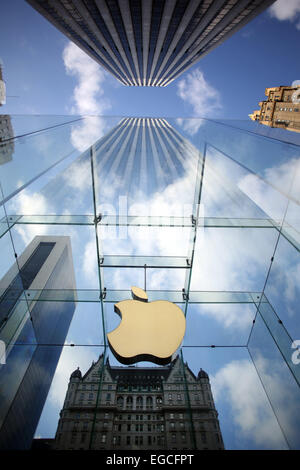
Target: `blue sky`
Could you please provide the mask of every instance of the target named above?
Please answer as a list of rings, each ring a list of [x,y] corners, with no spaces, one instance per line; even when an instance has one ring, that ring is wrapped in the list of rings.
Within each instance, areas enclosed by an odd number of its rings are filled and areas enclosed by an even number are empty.
[[[300,0],[280,1],[210,53],[166,88],[124,87],[77,48],[23,0],[3,1],[0,22],[0,52],[7,89],[7,104],[0,109],[3,114],[86,114],[116,116],[142,116],[201,117],[248,120],[248,115],[264,97],[264,91],[267,86],[288,85],[300,78],[299,59],[295,45],[299,44],[300,26]],[[227,448],[279,448],[285,445],[246,349],[202,350],[191,348],[185,355],[194,373],[201,367],[210,372]],[[276,240],[276,231],[236,230],[228,232],[219,228],[203,243],[201,236],[197,238],[196,257],[202,258],[202,265],[193,269],[192,290],[261,290]],[[262,181],[221,157],[211,149],[206,160],[212,167],[212,174],[207,173],[204,189],[207,216],[256,217],[257,205],[273,218],[286,201]],[[6,206],[11,213],[34,214],[61,213],[81,213],[84,205],[91,212],[90,184],[83,159],[75,162],[63,175],[62,192],[46,200],[48,175],[31,185]],[[204,341],[212,331],[215,340],[229,344],[245,344],[255,312],[254,306],[205,305],[191,307],[189,314],[193,322],[188,324],[186,344]],[[96,251],[92,227],[56,226],[16,226],[11,232],[17,251],[21,252],[34,235],[46,233],[70,235],[75,256],[74,261],[78,288],[97,288]],[[284,154],[279,145],[246,138],[242,143],[232,134],[232,155],[246,164],[249,154],[253,155],[252,168],[281,189],[290,181],[293,169],[293,154]],[[38,435],[46,437],[54,434],[69,375],[78,365],[85,371],[100,353],[100,348],[65,348],[37,431]],[[268,289],[282,311],[295,309],[297,274],[300,268],[294,261],[290,246],[281,243],[282,254],[272,274]],[[100,341],[99,304],[78,304],[67,340],[79,344],[84,336],[91,345]],[[40,153],[45,158],[54,154],[64,141],[66,154],[69,150],[68,132],[63,129],[43,140],[43,135],[26,141],[34,164],[38,167]],[[186,167],[186,173],[151,200],[160,210],[165,202],[171,207],[178,194],[187,194],[191,184],[191,175]],[[186,234],[163,236],[161,230],[152,238],[148,249],[160,254],[177,254],[187,240]],[[84,150],[89,142],[106,131],[103,119],[96,117],[92,126],[86,125],[72,132],[71,141],[77,152]],[[33,168],[20,165],[24,153],[22,145],[17,144],[12,164],[2,165],[3,175],[18,175],[10,181],[18,185],[27,181]],[[104,244],[108,252],[144,253],[143,238],[137,239],[135,229],[125,241],[107,240]],[[142,284],[142,270],[124,274],[117,270],[113,273],[106,271],[106,286],[127,289],[128,283]],[[182,272],[169,277],[154,270],[147,281],[152,288],[178,289],[183,285]],[[221,184],[217,187],[213,178],[215,170],[242,189],[244,199],[231,201]],[[197,147],[198,134],[193,121],[183,121],[181,132],[189,136]],[[115,318],[110,304],[108,308],[109,329],[115,327],[119,319]],[[278,298],[278,285],[284,286],[287,293],[285,302]],[[1,240],[5,250],[11,244],[8,235]],[[195,334],[194,324],[202,330],[200,335]],[[88,315],[90,321],[82,323],[82,315]],[[7,269],[14,259],[12,255],[3,270]],[[262,162],[259,156],[259,149],[266,156]],[[293,329],[292,314],[288,318]],[[218,137],[221,143],[223,137],[221,131]],[[8,179],[4,177],[5,190]],[[289,276],[285,274],[293,266]],[[174,119],[172,125],[180,123]],[[261,361],[262,370],[266,363]]]
[[[116,79],[99,69],[98,88],[93,95],[96,105],[97,114],[143,116],[205,116],[232,119],[248,119],[248,114],[257,108],[257,102],[264,98],[264,91],[267,86],[289,85],[295,80],[300,79],[299,61],[295,47],[299,42],[300,5],[298,0],[280,1],[260,15],[205,57],[166,88],[122,87]],[[83,101],[78,104],[74,103],[74,88],[78,83],[78,75],[66,74],[66,66],[63,59],[63,52],[69,43],[68,39],[23,0],[2,1],[0,24],[0,57],[3,63],[8,96],[18,96],[18,98],[7,98],[7,103],[2,109],[2,113],[69,114],[75,108],[78,113],[84,105]],[[86,107],[86,112],[95,112],[95,106],[89,111]]]

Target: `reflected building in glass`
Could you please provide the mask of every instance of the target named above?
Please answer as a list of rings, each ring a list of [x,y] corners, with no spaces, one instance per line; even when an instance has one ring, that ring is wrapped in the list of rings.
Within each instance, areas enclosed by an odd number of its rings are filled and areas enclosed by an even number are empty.
[[[92,365],[83,377],[78,367],[71,375],[54,442],[52,448],[59,450],[83,450],[91,448],[101,450],[157,450],[161,449],[172,450],[185,450],[195,448],[203,450],[219,450],[224,449],[218,418],[207,373],[201,369],[196,377],[186,364],[182,364],[179,355],[167,367],[125,367],[111,366],[108,359],[104,365],[104,358],[102,354],[97,362]]]
[[[6,346],[6,362],[0,366],[0,449],[29,449],[59,360],[62,349],[75,309],[75,281],[70,238],[62,236],[36,236],[21,255],[17,257],[17,261],[0,281],[0,339]],[[64,296],[65,303],[39,301],[40,295],[49,289],[71,289],[70,294]]]
[[[250,0],[246,1],[216,0],[203,1],[199,0],[144,0],[140,1],[130,0],[123,1],[111,0],[68,1],[54,0],[27,0],[33,7],[77,45],[125,85],[134,86],[166,86],[215,48],[272,4],[274,0]]]

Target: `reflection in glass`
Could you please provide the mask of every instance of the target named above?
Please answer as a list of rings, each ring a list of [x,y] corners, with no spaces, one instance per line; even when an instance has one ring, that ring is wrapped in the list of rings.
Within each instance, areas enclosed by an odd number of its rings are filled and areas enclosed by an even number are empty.
[[[153,118],[117,118],[65,116],[12,116],[14,154],[12,159],[1,165],[0,256],[1,335],[7,346],[7,364],[1,364],[0,379],[5,391],[1,397],[1,419],[5,426],[7,408],[11,406],[19,416],[15,421],[15,447],[28,448],[49,388],[50,392],[36,434],[65,442],[64,431],[57,423],[65,398],[82,409],[74,410],[74,424],[66,448],[157,449],[222,447],[235,449],[300,448],[297,417],[298,387],[295,380],[299,366],[293,363],[290,341],[299,339],[298,305],[299,237],[299,146],[270,131],[267,136],[252,123]],[[126,370],[130,375],[169,376],[150,383],[151,390],[135,390],[136,382],[126,383],[124,369],[108,351],[106,336],[122,320],[113,312],[115,303],[129,298],[132,285],[145,289],[150,301],[164,299],[176,303],[185,312],[187,325],[184,341],[166,370],[145,362]],[[33,276],[34,270],[24,275],[22,254],[35,237],[70,239],[71,247],[50,267],[53,252],[38,266],[33,257],[32,262],[43,277]],[[45,380],[39,400],[28,399],[31,391],[19,388],[23,379],[38,377],[38,369]],[[98,361],[96,382],[81,380],[85,372],[90,373]],[[12,405],[19,393],[26,398],[26,407]],[[70,388],[75,383],[83,387],[77,397]],[[206,400],[211,402],[211,409],[197,411]],[[21,440],[17,438],[20,426],[26,430]],[[74,275],[64,275],[68,265]],[[31,424],[24,425],[29,415],[33,417]],[[113,420],[113,406],[119,411]],[[85,398],[79,403],[82,392]]]

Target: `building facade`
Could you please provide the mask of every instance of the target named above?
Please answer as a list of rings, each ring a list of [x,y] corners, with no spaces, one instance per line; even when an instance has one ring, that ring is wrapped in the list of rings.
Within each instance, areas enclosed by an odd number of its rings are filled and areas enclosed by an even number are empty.
[[[10,115],[0,115],[0,165],[8,162],[12,160],[12,156],[14,152],[14,134]]]
[[[283,86],[268,88],[266,88],[265,93],[267,100],[259,102],[260,110],[255,111],[251,114],[248,115],[252,120],[271,127],[276,127],[298,132],[300,132],[300,85],[296,86]]]
[[[63,407],[61,411],[53,448],[60,450],[86,450],[90,449],[103,450],[149,450],[224,449],[217,411],[215,407],[208,375],[201,369],[197,377],[177,356],[168,367],[121,367],[113,366],[101,355],[83,377],[78,367],[71,375]]]
[[[75,293],[69,293],[64,302],[41,300],[41,295],[45,295],[45,289],[76,289],[70,238],[63,236],[36,236],[21,255],[17,257],[17,261],[0,281],[0,339],[6,346],[6,361],[0,365],[0,449],[29,449],[49,390],[75,308]]]
[[[166,86],[205,55],[219,45],[269,6],[274,0],[145,0],[76,0],[26,0],[31,5],[78,46],[125,85],[138,86]]]

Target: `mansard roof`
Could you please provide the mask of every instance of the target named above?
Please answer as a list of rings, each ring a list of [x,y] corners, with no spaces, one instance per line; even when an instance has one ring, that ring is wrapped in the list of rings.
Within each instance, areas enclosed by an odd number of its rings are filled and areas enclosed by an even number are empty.
[[[151,367],[123,366],[111,366],[108,358],[106,359],[105,368],[110,374],[113,380],[115,380],[122,384],[138,384],[142,382],[146,385],[160,382],[168,379],[175,366],[180,359],[178,354],[169,365],[165,366]],[[208,378],[207,373],[201,369],[197,378],[186,362],[185,363],[185,370],[188,371],[195,380],[203,377]],[[82,379],[84,380],[95,366],[102,360],[104,356],[102,352],[97,362],[93,362],[87,372],[83,375]],[[76,370],[72,375],[76,372]],[[81,379],[81,372],[80,377]]]

